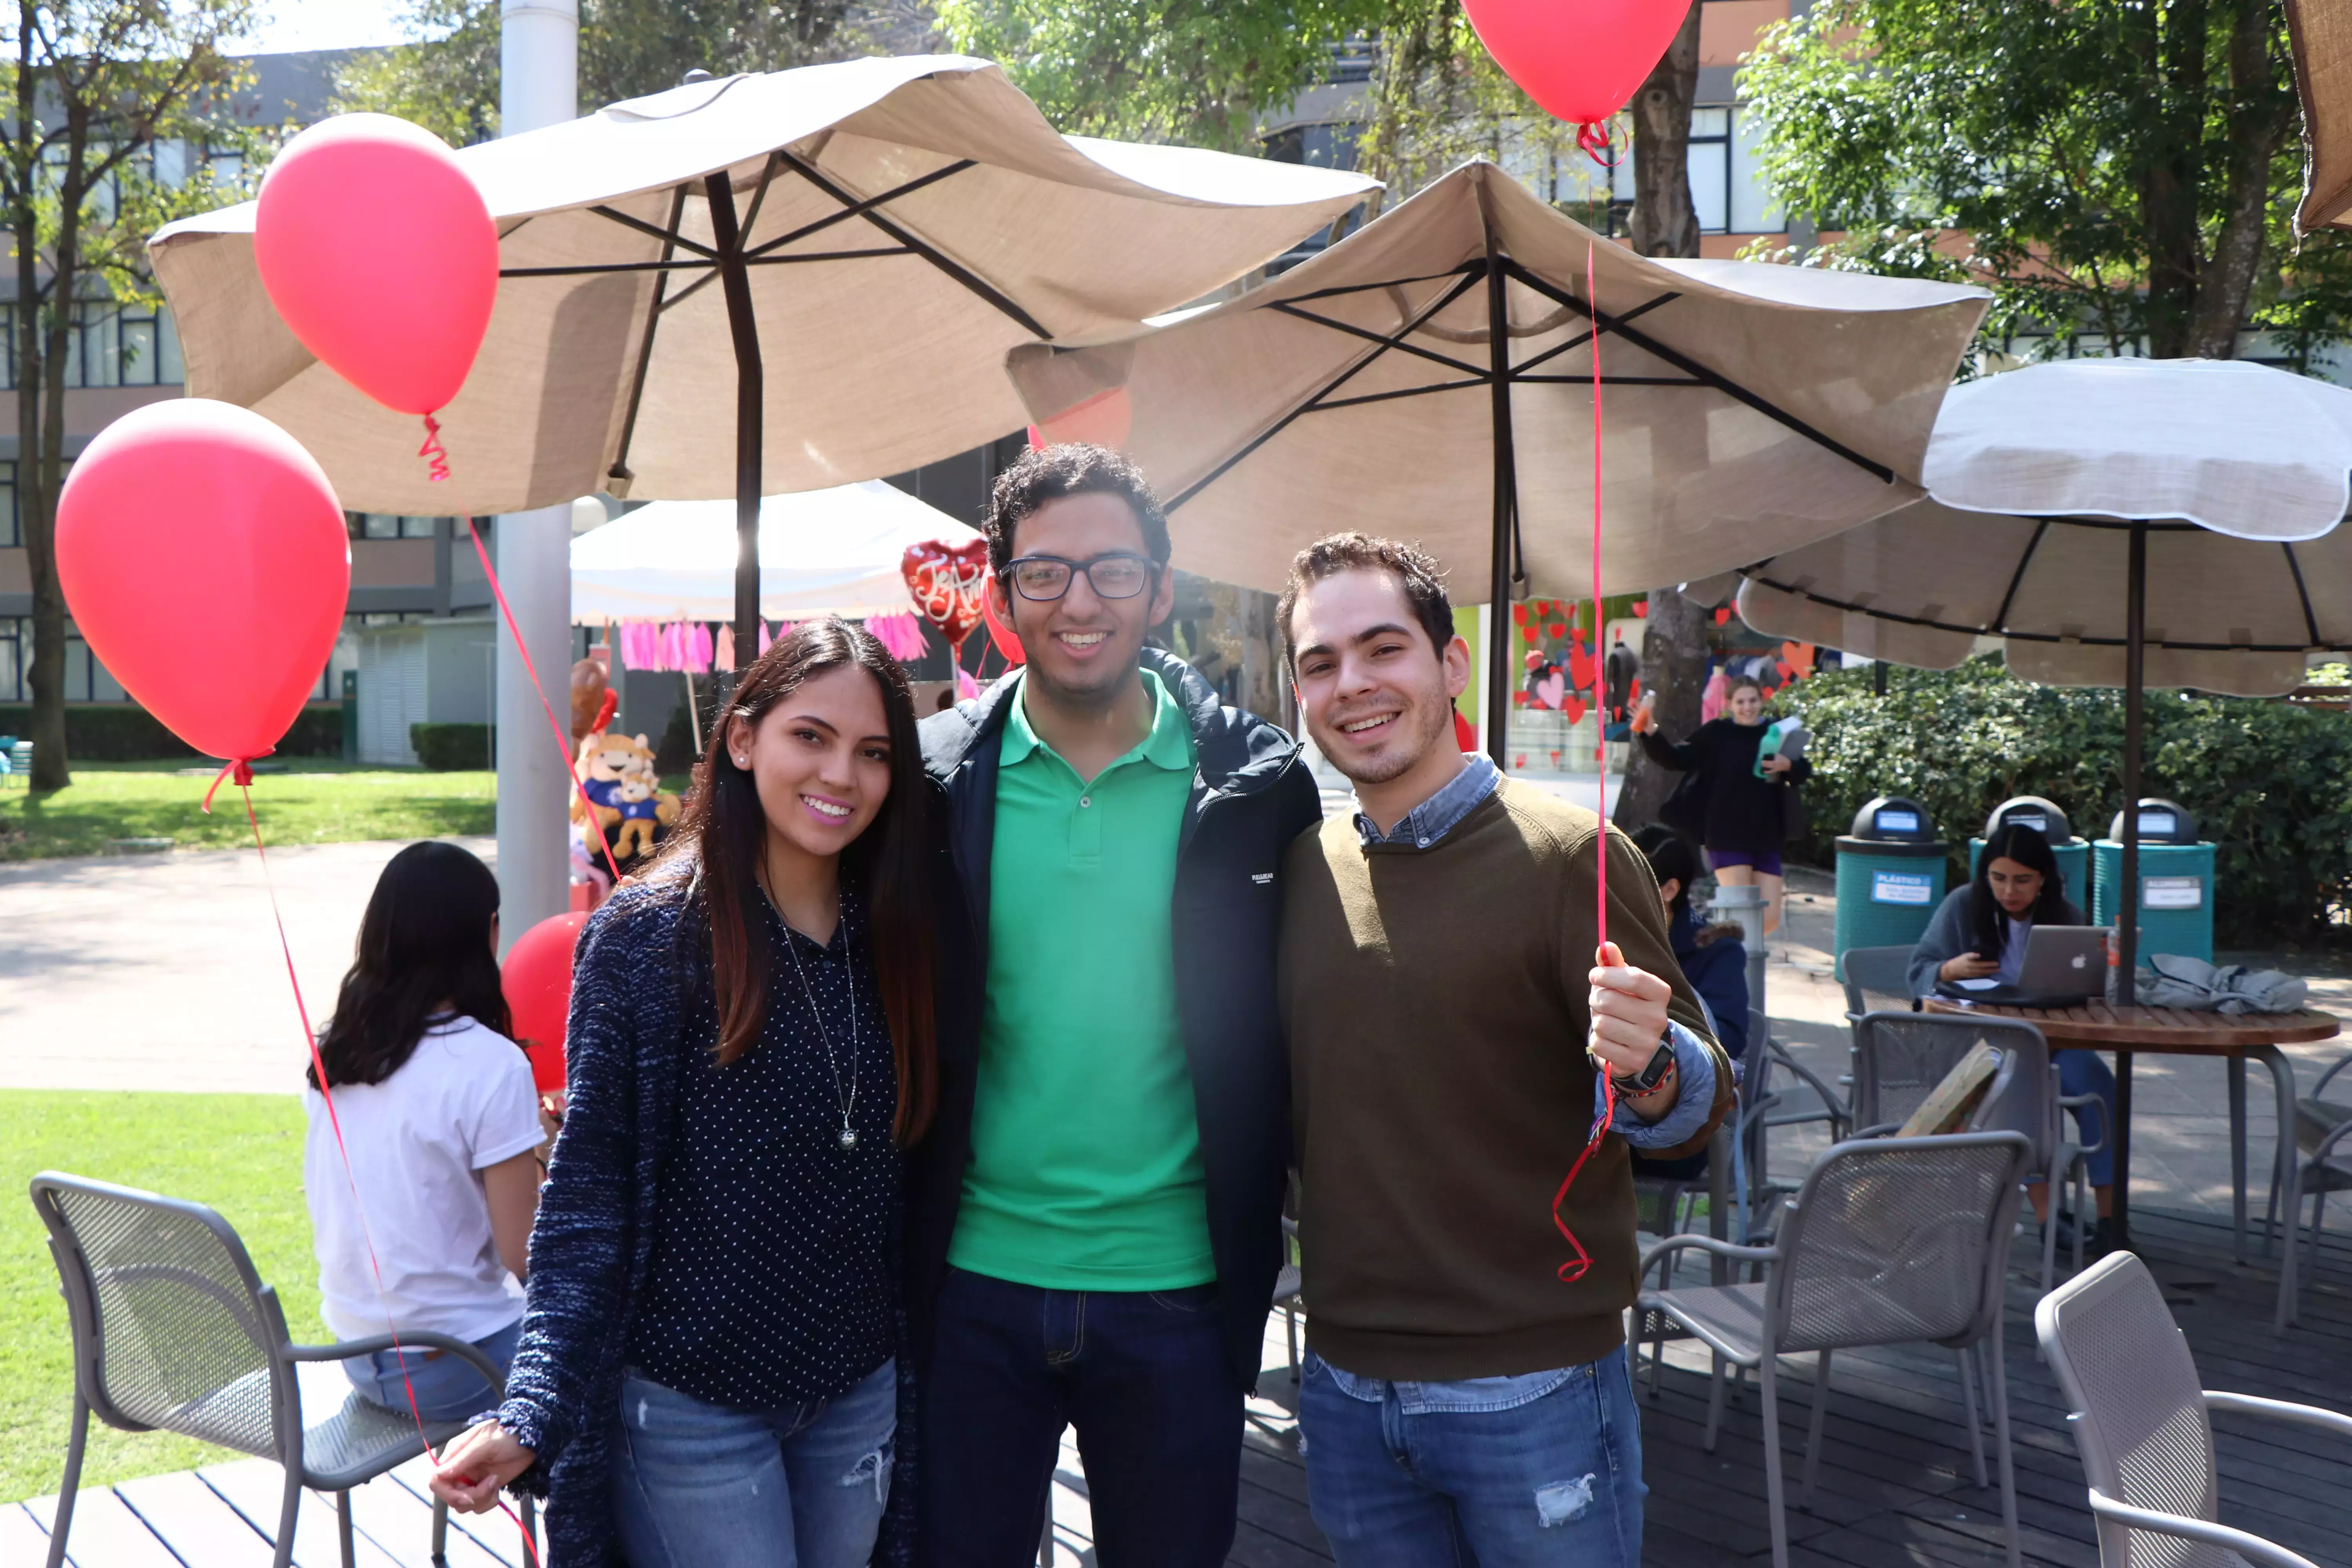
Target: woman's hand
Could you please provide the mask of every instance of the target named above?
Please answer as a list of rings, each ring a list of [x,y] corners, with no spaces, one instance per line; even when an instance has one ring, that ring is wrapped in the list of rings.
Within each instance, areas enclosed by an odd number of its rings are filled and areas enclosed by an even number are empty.
[[[1760,764],[1762,771],[1769,775],[1780,775],[1790,772],[1793,764],[1788,757],[1781,754],[1776,753],[1764,759]]]
[[[430,1487],[435,1495],[458,1512],[484,1513],[499,1506],[500,1490],[534,1464],[536,1456],[496,1421],[485,1421],[467,1430],[446,1447],[430,1479]]]
[[[1634,707],[1630,716],[1630,726],[1632,732],[1637,735],[1650,732],[1654,727],[1654,705],[1655,693],[1645,692]]]
[[[1949,980],[1984,979],[1997,974],[2000,965],[1997,961],[1971,952],[1958,955],[1945,962],[1937,972],[1940,979]]]

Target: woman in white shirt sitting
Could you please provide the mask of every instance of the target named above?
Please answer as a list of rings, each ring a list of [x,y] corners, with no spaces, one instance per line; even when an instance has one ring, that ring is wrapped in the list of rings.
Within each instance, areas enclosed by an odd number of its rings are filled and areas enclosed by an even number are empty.
[[[340,1338],[437,1331],[474,1343],[502,1369],[512,1360],[522,1314],[526,1247],[537,1206],[544,1132],[527,1055],[513,1042],[497,962],[499,889],[493,873],[459,846],[428,840],[404,847],[385,866],[362,921],[355,958],[320,1043],[333,1114],[310,1069],[304,1180],[320,1269],[321,1317]],[[405,1414],[413,1398],[424,1420],[461,1420],[496,1403],[478,1373],[445,1352],[407,1350],[353,1359],[342,1364],[362,1397]]]

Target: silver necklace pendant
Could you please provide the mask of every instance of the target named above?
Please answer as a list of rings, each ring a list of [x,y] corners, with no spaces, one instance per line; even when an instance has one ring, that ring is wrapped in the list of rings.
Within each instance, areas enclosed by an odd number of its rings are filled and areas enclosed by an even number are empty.
[[[854,1149],[857,1142],[856,1134],[853,1129],[845,1124],[840,1132],[838,1142],[841,1148],[845,1150]]]

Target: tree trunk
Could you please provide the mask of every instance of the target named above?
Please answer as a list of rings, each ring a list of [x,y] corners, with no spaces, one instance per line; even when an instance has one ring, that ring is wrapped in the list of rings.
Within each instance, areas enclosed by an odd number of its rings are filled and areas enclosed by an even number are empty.
[[[1630,226],[1634,249],[1653,257],[1694,257],[1698,254],[1699,227],[1688,180],[1687,146],[1697,79],[1701,4],[1694,0],[1679,32],[1633,100],[1635,199]],[[1652,589],[1641,649],[1643,689],[1654,695],[1654,716],[1666,732],[1680,738],[1696,727],[1707,668],[1709,615],[1670,585]],[[1612,817],[1628,829],[1651,823],[1679,776],[1657,765],[1635,744]]]
[[[1697,79],[1702,0],[1693,0],[1680,30],[1631,102],[1635,193],[1630,225],[1633,249],[1650,257],[1697,257],[1699,227],[1688,180],[1687,150]]]
[[[71,783],[64,723],[65,613],[54,555],[54,490],[37,457],[43,450],[46,354],[40,330],[41,287],[37,245],[20,242],[16,248],[18,289],[14,326],[19,455],[17,491],[33,603],[34,647],[26,675],[32,700],[31,737],[35,751],[30,786],[37,791],[62,788]],[[12,127],[10,221],[19,237],[37,234],[36,177],[39,132],[27,121]],[[39,79],[31,60],[37,32],[36,8],[28,0],[20,0],[18,23],[17,102],[33,103]]]
[[[2265,223],[2271,164],[2294,121],[2295,99],[2278,80],[2268,56],[2269,7],[2260,0],[2231,0],[2231,34],[2228,46],[2228,151],[2222,162],[2223,196],[2219,231],[2200,275],[2186,353],[2213,359],[2233,359],[2240,330],[2265,247]]]
[[[63,683],[67,610],[55,560],[55,526],[66,437],[63,394],[68,336],[74,326],[74,296],[79,281],[79,209],[86,197],[85,160],[89,133],[86,109],[68,104],[67,160],[57,189],[61,216],[51,261],[47,321],[41,333],[37,434],[35,445],[20,447],[19,475],[27,466],[22,456],[30,452],[36,479],[24,521],[35,611],[34,712],[35,764],[30,784],[36,789],[62,789],[71,783],[67,749]],[[19,384],[20,407],[31,401]]]
[[[2192,353],[2192,323],[2198,319],[2202,247],[2200,221],[2205,96],[2207,89],[2206,6],[2202,0],[2179,0],[2168,7],[2151,7],[2146,26],[2155,31],[2143,47],[2147,68],[2152,69],[2149,112],[2160,118],[2169,133],[2139,177],[2148,255],[2147,283],[2147,353],[2160,359]],[[2110,344],[2109,353],[2124,353],[2126,345]]]

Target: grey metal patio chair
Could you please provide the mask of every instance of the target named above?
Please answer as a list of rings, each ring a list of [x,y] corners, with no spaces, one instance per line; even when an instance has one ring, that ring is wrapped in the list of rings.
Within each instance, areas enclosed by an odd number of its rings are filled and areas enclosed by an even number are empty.
[[[293,1344],[274,1289],[261,1282],[237,1234],[217,1213],[204,1205],[54,1172],[34,1177],[30,1196],[47,1228],[69,1315],[76,1386],[69,1446],[50,1539],[48,1568],[64,1563],[91,1415],[121,1431],[172,1431],[281,1464],[286,1477],[274,1562],[280,1568],[290,1563],[297,1516],[304,1487],[336,1494],[341,1563],[352,1568],[355,1549],[349,1491],[424,1452],[415,1418],[362,1400],[336,1362],[392,1348],[390,1335],[323,1345]],[[473,1345],[443,1334],[403,1334],[404,1348],[455,1354],[480,1372],[490,1388],[483,1406],[494,1405],[504,1381],[498,1368]],[[430,1548],[436,1562],[445,1552],[447,1513],[436,1500]],[[426,1423],[424,1429],[436,1448],[464,1429],[465,1423]]]
[[[1874,1011],[1854,1018],[1855,1057],[1853,1096],[1854,1137],[1889,1132],[1906,1120],[1977,1043],[1990,1043],[2007,1051],[2027,1051],[2038,1062],[2046,1088],[2021,1102],[2042,1124],[1987,1121],[1981,1110],[1970,1127],[2010,1126],[2032,1137],[2037,1153],[2032,1170],[2048,1183],[2050,1208],[2041,1228],[2041,1283],[2045,1292],[2053,1279],[2061,1191],[2071,1182],[2074,1193],[2073,1235],[2074,1269],[2082,1268],[2082,1237],[2089,1210],[2086,1156],[2101,1144],[2082,1145],[2064,1138],[2064,1110],[2083,1103],[2097,1103],[2095,1096],[2066,1097],[2060,1089],[2047,1043],[2037,1027],[2026,1020],[1946,1014]]]
[[[1844,992],[1848,1024],[1874,1010],[1869,1000],[1873,994],[1904,1002],[1913,1012],[1918,1010],[1918,1003],[1910,994],[1907,969],[1914,948],[1908,944],[1848,949],[1836,959],[1836,975]]]
[[[2352,1062],[2352,1055],[2344,1056],[2325,1070],[2308,1093],[2298,1097],[2295,1107],[2295,1132],[2298,1153],[2304,1161],[2299,1191],[2312,1199],[2309,1269],[2316,1271],[2326,1195],[2332,1192],[2352,1191],[2352,1148],[2345,1142],[2352,1134],[2352,1103],[2325,1099],[2326,1088]],[[2279,1172],[2274,1166],[2265,1212],[2265,1229],[2275,1236],[2280,1187]],[[2286,1215],[2284,1226],[2291,1245],[2299,1216]]]
[[[2036,1334],[2072,1411],[2070,1423],[2087,1479],[2104,1568],[2315,1568],[2306,1558],[2261,1537],[2217,1522],[2219,1479],[2210,1416],[2213,1411],[2269,1417],[2352,1438],[2352,1417],[2309,1405],[2202,1389],[2191,1351],[2164,1302],[2161,1289],[2138,1257],[2119,1250],[2041,1300],[2035,1313]]]
[[[1766,1474],[1774,1568],[1788,1568],[1788,1549],[1777,1402],[1777,1358],[1784,1354],[1820,1352],[1799,1506],[1808,1506],[1815,1481],[1835,1350],[1927,1341],[1962,1352],[1983,1346],[1990,1363],[1992,1412],[2009,1563],[2018,1568],[2020,1549],[2000,1322],[2007,1253],[2033,1143],[2021,1131],[1984,1131],[1912,1139],[1876,1139],[1835,1144],[1814,1163],[1771,1247],[1740,1247],[1694,1235],[1668,1238],[1644,1255],[1640,1270],[1667,1281],[1675,1255],[1687,1249],[1765,1267],[1760,1283],[1641,1290],[1638,1306],[1672,1316],[1713,1352],[1706,1448],[1713,1452],[1719,1430],[1727,1364],[1757,1368],[1761,1394]],[[1965,1358],[1960,1383],[1979,1483],[1985,1479],[1977,1414],[1977,1379]]]

